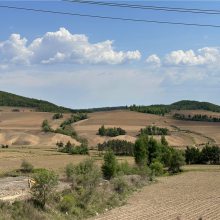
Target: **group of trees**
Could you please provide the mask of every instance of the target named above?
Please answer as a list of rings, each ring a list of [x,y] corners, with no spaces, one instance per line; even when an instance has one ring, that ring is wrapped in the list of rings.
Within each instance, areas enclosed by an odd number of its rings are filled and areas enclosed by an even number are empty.
[[[169,130],[166,128],[162,128],[154,126],[147,126],[147,127],[140,130],[141,135],[167,135],[169,134]]]
[[[168,146],[168,144],[164,139],[164,135],[161,139],[161,143],[152,138],[145,135],[141,135],[137,140],[135,143],[134,150],[135,162],[140,166],[146,166],[146,165],[154,167],[156,162],[157,166],[159,164],[168,169],[169,172],[174,173],[178,172],[181,170],[181,166],[185,164],[184,163],[185,159],[182,151],[180,151]]]
[[[107,151],[111,150],[115,155],[122,156],[133,156],[134,154],[134,144],[125,140],[110,140],[101,144],[98,144],[98,151]]]
[[[72,114],[70,118],[62,122],[60,126],[61,128],[67,126],[67,125],[71,125],[73,123],[77,122],[81,120],[87,119],[88,117],[86,113],[74,113],[76,114]]]
[[[60,152],[71,154],[78,154],[85,155],[89,153],[88,147],[87,144],[83,143],[81,145],[77,146],[76,146],[69,141],[68,141],[66,145],[65,145],[61,142],[57,143],[58,147],[59,147],[58,150]]]
[[[218,117],[206,115],[198,114],[190,115],[190,114],[188,115],[176,113],[172,116],[176,119],[181,120],[196,121],[200,121],[215,122],[220,122],[220,118]]]
[[[152,114],[160,115],[164,116],[165,114],[170,112],[169,108],[165,105],[159,105],[143,106],[139,106],[133,105],[128,108],[132,111],[135,111],[143,113],[147,113]]]
[[[126,133],[127,132],[123,129],[119,127],[117,129],[116,127],[112,128],[105,128],[103,124],[99,129],[97,134],[101,136],[105,136],[114,137],[121,135],[125,135]]]
[[[187,147],[186,151],[185,149],[185,153],[186,163],[189,164],[220,164],[220,147],[213,145],[213,146],[208,144],[200,150],[198,148],[194,147]]]
[[[52,118],[54,120],[63,118],[63,114],[61,113],[55,113]]]

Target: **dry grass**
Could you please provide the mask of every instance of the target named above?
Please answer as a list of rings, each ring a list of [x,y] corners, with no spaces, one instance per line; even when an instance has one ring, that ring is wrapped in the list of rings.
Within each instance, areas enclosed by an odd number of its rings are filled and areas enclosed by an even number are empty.
[[[126,205],[112,210],[101,216],[93,218],[97,220],[114,220],[118,219],[129,220],[149,220],[178,220],[197,220],[200,218],[206,220],[213,220],[220,219],[220,209],[219,205],[220,201],[220,166],[215,166],[215,170],[210,168],[209,172],[202,172],[205,170],[203,166],[200,171],[186,172],[180,175],[169,177],[164,177],[160,178],[158,183],[147,186],[141,191],[130,197]],[[196,169],[201,169],[198,165]]]

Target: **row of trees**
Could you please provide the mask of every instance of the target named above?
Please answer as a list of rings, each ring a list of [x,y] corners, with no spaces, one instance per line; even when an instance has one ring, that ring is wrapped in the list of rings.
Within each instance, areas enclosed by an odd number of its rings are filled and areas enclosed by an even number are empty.
[[[97,134],[101,136],[105,136],[114,137],[121,135],[125,135],[126,133],[127,132],[123,129],[119,127],[117,129],[116,127],[112,128],[105,128],[103,124],[99,129]]]
[[[160,115],[164,116],[165,114],[170,112],[169,106],[168,108],[166,105],[159,105],[143,106],[139,106],[133,105],[128,108],[132,111],[135,111],[143,113],[147,113],[152,114]]]
[[[87,119],[88,117],[86,113],[75,113],[77,114],[72,114],[70,118],[66,120],[61,123],[60,127],[64,127],[68,125],[71,125],[73,123],[78,122],[78,121]]]
[[[219,117],[204,115],[199,114],[191,115],[190,114],[188,115],[176,113],[172,116],[176,119],[181,120],[198,121],[202,121],[213,122],[220,122],[220,118]]]
[[[89,153],[88,147],[87,144],[81,144],[80,146],[76,146],[69,141],[68,141],[66,145],[65,145],[61,142],[57,143],[58,147],[59,147],[58,150],[60,152],[71,154],[78,154],[85,155]]]
[[[98,151],[102,152],[105,151],[109,151],[109,150],[113,151],[114,154],[120,156],[133,156],[134,154],[134,144],[130,142],[123,140],[110,140],[101,144],[98,144]]]
[[[187,147],[186,151],[185,149],[185,153],[186,163],[189,164],[220,164],[220,147],[216,146],[212,146],[208,144],[205,147],[200,150],[198,148],[194,147]]]
[[[169,130],[166,128],[162,128],[154,126],[147,126],[147,127],[140,130],[141,135],[167,135],[169,134]]]

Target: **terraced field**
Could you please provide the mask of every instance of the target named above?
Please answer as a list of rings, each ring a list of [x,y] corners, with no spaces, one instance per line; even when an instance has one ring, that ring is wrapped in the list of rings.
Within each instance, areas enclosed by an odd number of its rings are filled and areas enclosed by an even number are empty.
[[[147,186],[139,192],[136,193],[130,197],[126,205],[112,210],[92,219],[95,220],[170,220],[196,220],[200,219],[207,220],[215,220],[220,219],[220,166],[200,167],[202,166],[193,166],[194,171],[186,172],[182,174],[170,177],[163,177],[158,180],[158,183]]]

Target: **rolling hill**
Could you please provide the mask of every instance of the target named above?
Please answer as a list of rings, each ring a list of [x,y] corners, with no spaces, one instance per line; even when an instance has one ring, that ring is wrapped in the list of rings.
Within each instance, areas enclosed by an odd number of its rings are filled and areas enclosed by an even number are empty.
[[[59,106],[56,105],[47,101],[30,98],[25,97],[21,96],[6,92],[0,91],[0,106],[19,107],[24,107],[33,108],[37,111],[42,112],[65,112],[67,113],[73,111],[70,109]]]

